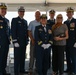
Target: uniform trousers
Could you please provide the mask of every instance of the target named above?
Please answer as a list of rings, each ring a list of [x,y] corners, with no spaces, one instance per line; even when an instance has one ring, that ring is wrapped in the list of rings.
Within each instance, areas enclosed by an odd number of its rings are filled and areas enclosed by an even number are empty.
[[[9,44],[7,45],[8,44],[1,46],[0,51],[0,73],[5,74],[6,74],[6,69],[5,71],[7,64],[7,59],[9,48]]]
[[[49,66],[49,58],[50,54],[49,56],[50,52],[50,49],[52,48],[46,49],[41,48],[43,47],[37,46],[36,49],[36,63],[37,71],[39,75],[47,75],[47,73]]]
[[[14,73],[15,75],[19,75],[20,71],[21,73],[25,71],[25,58],[26,54],[25,56],[26,52],[25,54],[26,50],[26,46],[22,47],[21,46],[19,47],[14,47]]]
[[[76,73],[76,48],[75,48],[71,46],[67,46],[66,49],[66,55],[67,67],[68,72],[72,72]]]

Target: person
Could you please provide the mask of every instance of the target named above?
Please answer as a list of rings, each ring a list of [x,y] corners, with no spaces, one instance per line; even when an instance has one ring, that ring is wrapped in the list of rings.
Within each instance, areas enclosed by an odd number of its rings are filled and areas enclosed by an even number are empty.
[[[55,9],[54,11],[53,9],[49,11],[49,14],[50,18],[51,19],[47,20],[48,27],[49,26],[51,29],[52,27],[55,23],[55,17],[54,19],[55,13]],[[52,60],[51,62],[52,54],[52,47],[50,51],[49,62],[49,69],[51,66],[51,64]],[[53,48],[53,45],[52,46]]]
[[[38,26],[36,26],[35,31],[35,35],[34,33],[35,39],[35,43],[36,57],[36,66],[38,74],[39,75],[47,75],[47,73],[49,66],[49,56],[50,52],[49,54],[51,47],[52,42],[53,44],[52,39],[53,39],[52,36],[52,32],[50,28],[47,24],[47,18],[46,14],[42,14],[40,18],[40,20],[41,24]]]
[[[13,40],[14,48],[14,75],[19,75],[19,73],[23,74],[26,73],[25,70],[25,58],[26,48],[28,41],[28,32],[27,27],[28,29],[27,22],[23,17],[25,12],[25,10],[23,6],[20,6],[18,10],[18,17],[12,19],[11,26],[12,40]]]
[[[54,11],[53,9],[49,11],[49,14],[50,18],[51,19],[47,20],[47,24],[51,27],[53,27],[51,26],[55,24],[55,17],[54,19],[55,13],[55,9]]]
[[[29,75],[31,75],[33,72],[33,68],[35,60],[35,48],[34,50],[35,42],[34,35],[35,27],[39,25],[40,25],[40,14],[41,16],[40,11],[36,11],[35,14],[35,20],[31,21],[28,27],[28,34],[30,38],[30,56],[29,69]]]
[[[0,75],[10,75],[10,74],[6,72],[7,60],[8,53],[9,49],[10,39],[10,30],[9,21],[6,17],[5,19],[5,16],[7,12],[7,5],[4,3],[0,3]]]
[[[66,50],[66,56],[67,66],[67,70],[64,72],[72,73],[72,72],[76,75],[76,47],[74,47],[75,42],[76,43],[75,39],[76,41],[76,19],[74,18],[73,17],[74,13],[74,9],[70,7],[68,7],[66,11],[68,19],[63,23],[66,24],[68,28],[69,32],[68,30],[69,34],[69,37],[67,41]]]
[[[53,40],[54,38],[53,43],[53,51],[52,49],[53,53],[52,58],[52,63],[53,75],[57,75],[59,71],[59,75],[63,75],[64,69],[64,53],[66,45],[66,39],[68,39],[68,27],[64,24],[62,23],[63,19],[63,16],[60,14],[58,14],[56,18],[56,24],[53,25],[52,28]]]

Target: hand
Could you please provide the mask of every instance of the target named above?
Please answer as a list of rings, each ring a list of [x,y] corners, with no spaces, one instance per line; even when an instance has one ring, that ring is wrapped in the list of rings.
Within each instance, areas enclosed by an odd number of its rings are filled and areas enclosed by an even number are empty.
[[[19,44],[18,43],[14,43],[15,48],[16,47],[19,47]]]
[[[76,47],[76,42],[74,45],[75,49]]]
[[[58,41],[60,37],[58,36],[59,37],[54,37],[54,40],[57,41]]]
[[[51,45],[52,44],[46,44],[46,48],[48,49]]]
[[[41,47],[43,47],[45,50],[47,48],[46,45],[47,44],[42,44]]]
[[[60,36],[56,37],[54,37],[54,40],[57,41],[63,40],[63,38],[60,38]]]

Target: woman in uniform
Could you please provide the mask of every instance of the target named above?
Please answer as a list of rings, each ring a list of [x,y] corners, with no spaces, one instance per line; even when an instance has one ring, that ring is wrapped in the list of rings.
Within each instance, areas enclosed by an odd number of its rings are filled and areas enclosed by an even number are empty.
[[[47,71],[49,67],[49,59],[51,47],[53,37],[52,39],[52,32],[50,28],[47,24],[47,16],[44,14],[42,14],[40,18],[41,25],[37,26],[35,29],[35,43],[36,57],[36,66],[38,74],[39,75],[47,75]]]

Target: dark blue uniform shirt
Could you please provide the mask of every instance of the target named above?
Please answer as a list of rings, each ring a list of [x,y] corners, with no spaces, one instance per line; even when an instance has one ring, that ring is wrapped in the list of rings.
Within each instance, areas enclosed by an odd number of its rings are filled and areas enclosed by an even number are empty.
[[[47,20],[47,25],[51,27],[55,24],[55,19],[53,20],[49,20],[51,19]]]
[[[27,45],[28,39],[27,26],[27,21],[23,19],[22,19],[19,17],[15,18],[13,18],[11,24],[11,30],[12,34],[13,42],[18,42],[20,46],[24,46]]]
[[[0,17],[0,47],[3,46],[11,44],[10,43],[10,33],[9,20],[5,18],[4,19],[1,15]]]
[[[76,41],[76,19],[72,18],[71,21],[66,20],[66,21],[63,23],[67,25],[68,29],[69,38],[68,38],[67,42],[67,46],[73,46]]]
[[[35,40],[37,45],[48,44],[48,43],[52,44],[53,42],[52,43],[53,37],[52,36],[52,32],[49,26],[47,24],[46,27],[46,32],[44,31],[44,27],[41,25],[37,26],[36,25],[35,34]]]

